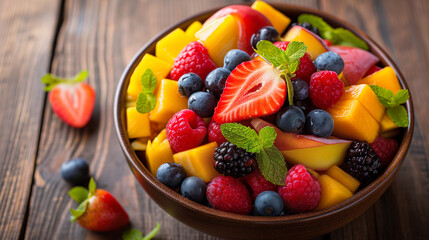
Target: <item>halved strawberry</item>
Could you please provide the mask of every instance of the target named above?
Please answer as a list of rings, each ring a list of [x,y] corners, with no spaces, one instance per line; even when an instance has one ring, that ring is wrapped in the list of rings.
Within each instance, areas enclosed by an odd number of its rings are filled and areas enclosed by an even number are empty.
[[[286,85],[285,80],[280,77],[280,72],[272,65],[264,61],[257,60],[253,60],[241,64],[234,69],[226,81],[224,89],[214,113],[213,120],[219,123],[234,122],[243,120],[272,114],[276,112],[282,107],[286,97]]]
[[[95,102],[95,92],[93,88],[86,83],[81,82],[88,76],[88,72],[83,71],[71,79],[62,79],[49,74],[45,75],[42,79],[42,83],[48,84],[44,89],[49,92],[48,98],[51,104],[53,111],[56,113],[58,117],[71,126],[76,128],[80,128],[86,125],[90,120],[93,110]]]

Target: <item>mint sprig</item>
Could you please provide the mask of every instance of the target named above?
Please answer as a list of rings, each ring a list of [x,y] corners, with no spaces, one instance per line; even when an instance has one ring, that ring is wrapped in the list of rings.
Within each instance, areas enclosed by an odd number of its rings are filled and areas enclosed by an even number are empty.
[[[71,215],[70,221],[73,222],[77,221],[77,219],[85,213],[89,205],[89,200],[95,193],[96,186],[95,182],[93,178],[91,178],[89,183],[88,190],[80,186],[75,187],[71,189],[68,193],[71,198],[79,204],[79,206],[75,209],[70,209]]]
[[[393,121],[394,123],[400,127],[408,127],[409,123],[408,115],[406,110],[403,105],[409,98],[409,93],[407,89],[401,89],[395,94],[390,90],[377,85],[370,85],[371,88],[376,95],[379,100],[382,104],[382,105],[386,107],[386,111],[389,116]]]
[[[41,78],[41,82],[47,85],[44,87],[44,91],[48,92],[52,90],[53,88],[59,84],[65,83],[66,84],[73,84],[78,83],[83,81],[89,76],[89,72],[85,70],[81,70],[78,74],[71,78],[63,78],[56,76],[52,74],[46,74]]]
[[[160,224],[158,222],[156,226],[153,230],[143,237],[143,233],[140,231],[136,229],[130,229],[123,233],[122,235],[122,239],[125,240],[149,240],[153,238],[159,232],[160,228]]]
[[[148,68],[143,74],[141,78],[142,91],[139,93],[138,98],[136,104],[136,108],[139,113],[147,113],[151,111],[155,106],[156,102],[156,98],[153,93],[154,90],[156,86],[157,82],[156,76],[153,74],[152,70]]]
[[[256,159],[262,174],[266,180],[278,185],[285,185],[284,181],[287,173],[287,167],[281,152],[273,145],[277,135],[273,127],[265,127],[261,129],[258,135],[254,129],[242,125],[238,123],[226,123],[221,125],[221,131],[224,137],[230,142],[240,148],[242,148],[251,153],[255,153]]]
[[[267,61],[271,63],[276,68],[280,71],[280,76],[286,81],[287,87],[287,93],[289,105],[293,105],[293,88],[291,78],[295,76],[293,73],[298,70],[299,62],[300,58],[306,53],[307,47],[303,42],[294,41],[289,43],[285,51],[278,48],[272,43],[266,40],[262,40],[257,43],[257,49],[254,50],[263,58]]]
[[[320,34],[323,39],[327,39],[335,45],[340,45],[356,47],[366,50],[370,50],[368,46],[364,41],[348,30],[343,28],[333,28],[320,17],[310,14],[301,14],[298,18],[298,23],[302,23],[307,22],[311,24],[314,27],[318,28]]]

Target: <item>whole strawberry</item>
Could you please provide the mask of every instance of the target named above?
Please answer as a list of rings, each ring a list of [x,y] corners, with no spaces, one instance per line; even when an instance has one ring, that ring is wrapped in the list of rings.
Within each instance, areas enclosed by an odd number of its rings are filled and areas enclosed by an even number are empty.
[[[187,73],[195,73],[204,81],[206,77],[210,72],[216,68],[216,66],[210,58],[208,54],[208,50],[199,42],[194,41],[188,44],[179,54],[176,58],[173,65],[170,75],[171,79],[175,80],[179,80],[181,76]]]
[[[88,83],[81,82],[88,77],[88,71],[83,71],[71,79],[64,79],[48,74],[42,77],[41,82],[48,85],[44,89],[49,92],[48,98],[53,110],[59,118],[69,125],[76,128],[82,128],[89,122],[94,108],[95,100],[95,91]]]
[[[70,220],[73,222],[77,221],[82,227],[92,231],[101,231],[99,232],[114,231],[120,229],[129,223],[129,219],[128,215],[122,207],[110,193],[102,189],[96,189],[95,181],[91,178],[89,185],[88,190],[82,187],[75,187],[70,190],[69,194],[79,205],[77,209],[70,209],[72,216]]]

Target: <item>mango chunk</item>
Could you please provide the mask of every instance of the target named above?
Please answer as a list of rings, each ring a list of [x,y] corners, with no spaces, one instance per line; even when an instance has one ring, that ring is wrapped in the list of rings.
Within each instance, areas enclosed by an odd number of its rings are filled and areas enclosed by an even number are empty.
[[[316,205],[316,210],[318,210],[328,208],[333,206],[353,196],[353,193],[346,187],[329,176],[327,175],[322,175],[319,177],[319,181],[321,186],[321,196],[317,206]]]
[[[340,138],[347,139],[365,141],[372,143],[378,135],[380,127],[379,124],[365,108],[363,105],[356,100],[349,101],[343,101],[338,104],[338,102],[332,107],[327,110],[333,118],[334,122],[334,126],[333,135]]]
[[[346,187],[353,193],[356,191],[360,184],[360,182],[356,179],[344,171],[340,168],[338,166],[334,165],[328,169],[326,173],[332,178],[342,184]]]
[[[147,147],[147,143],[149,140],[149,138],[148,137],[144,137],[142,138],[138,138],[131,142],[131,145],[135,151],[145,151]]]
[[[149,68],[151,69],[153,73],[156,77],[158,82],[160,81],[168,75],[173,65],[165,61],[150,54],[145,54],[139,64],[138,64],[130,78],[130,82],[127,91],[128,97],[129,95],[130,100],[136,100],[139,94],[142,90],[141,77],[145,71]]]
[[[260,12],[266,17],[269,19],[275,29],[277,30],[279,34],[282,34],[289,24],[290,24],[291,20],[285,15],[279,11],[277,10],[267,3],[263,1],[257,0],[252,4],[251,8],[252,8]]]
[[[183,48],[191,42],[195,40],[193,39],[196,39],[186,34],[185,33],[182,29],[178,28],[157,42],[155,51],[157,57],[167,62],[172,65],[173,65],[175,59]]]
[[[393,137],[398,134],[399,130],[400,127],[396,124],[393,121],[387,113],[388,112],[385,112],[380,122],[380,135],[387,138]]]
[[[237,47],[239,29],[237,20],[231,15],[227,15],[227,16],[219,18],[203,26],[203,28],[196,33],[195,36],[198,41],[202,42],[207,49],[210,57],[217,66],[222,66],[223,64],[224,57],[229,50],[238,48]]]
[[[202,23],[198,21],[194,21],[191,25],[188,26],[185,32],[185,34],[186,34],[194,40],[192,41],[196,41],[195,34],[197,32],[202,28]]]
[[[187,176],[194,176],[199,177],[206,182],[210,182],[214,178],[220,175],[213,167],[213,161],[214,161],[213,157],[216,147],[218,146],[216,142],[211,142],[201,146],[185,151],[177,153],[173,155],[174,161],[176,163],[182,165],[185,169]]]
[[[187,97],[181,95],[178,90],[178,82],[173,80],[163,79],[160,84],[159,88],[156,91],[155,95],[157,100],[154,108],[149,114],[149,119],[154,122],[166,124],[173,115],[180,110],[188,108],[188,101]]]
[[[134,138],[147,137],[151,135],[151,131],[149,118],[149,114],[147,113],[143,114],[138,112],[136,108],[137,107],[129,107],[126,112],[127,118],[127,127],[128,137],[130,138]]]
[[[158,169],[163,163],[174,162],[173,155],[169,142],[166,135],[166,131],[164,128],[159,134],[152,142],[150,140],[148,141],[145,154],[146,154],[146,164],[150,172],[155,176]]]
[[[399,81],[392,67],[388,66],[380,70],[358,81],[358,84],[379,85],[378,86],[391,90],[394,94],[400,90],[402,89],[399,83]]]

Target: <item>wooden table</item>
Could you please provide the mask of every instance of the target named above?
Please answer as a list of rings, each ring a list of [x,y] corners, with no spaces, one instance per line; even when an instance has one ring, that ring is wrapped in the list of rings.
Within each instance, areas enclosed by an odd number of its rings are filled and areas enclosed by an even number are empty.
[[[125,161],[119,146],[113,124],[113,98],[118,81],[124,68],[140,47],[159,32],[177,21],[201,11],[224,5],[243,2],[236,0],[143,1],[133,0],[1,0],[0,5],[0,212],[0,239],[120,239],[121,232],[103,234],[90,232],[68,221],[69,207],[76,207],[66,192],[71,188],[61,178],[59,170],[62,163],[70,158],[82,157],[91,163],[91,172],[100,187],[112,192],[130,215],[132,227],[148,232],[159,221],[162,227],[156,239],[216,239],[192,229],[177,221],[157,206],[145,193],[134,178]],[[429,108],[425,106],[429,101],[429,14],[429,0],[404,1],[400,0],[287,0],[282,2],[295,3],[329,12],[359,27],[391,54],[407,79],[415,103],[416,119],[414,138],[406,160],[391,186],[379,201],[362,216],[338,230],[321,237],[325,239],[429,239],[429,159],[427,155],[429,144]],[[73,129],[58,119],[49,106],[39,78],[48,71],[61,76],[71,76],[82,69],[88,69],[90,73],[89,82],[97,91],[95,111],[90,123],[84,129]]]

